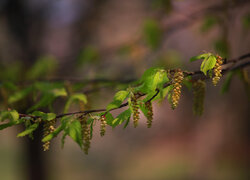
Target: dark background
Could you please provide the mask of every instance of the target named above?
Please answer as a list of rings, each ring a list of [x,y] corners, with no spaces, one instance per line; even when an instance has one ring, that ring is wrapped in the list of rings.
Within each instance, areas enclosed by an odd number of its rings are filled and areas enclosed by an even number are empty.
[[[0,54],[1,72],[7,71],[8,77],[14,79],[20,79],[24,73],[20,73],[17,78],[16,71],[24,72],[38,60],[44,58],[53,57],[58,65],[52,74],[53,78],[65,78],[92,79],[97,78],[120,79],[139,78],[146,69],[152,66],[162,66],[166,68],[174,68],[179,67],[189,70],[198,70],[200,63],[189,63],[189,58],[203,52],[214,52],[230,59],[250,52],[250,13],[250,3],[245,0],[172,0],[70,0],[0,0]],[[43,152],[39,138],[32,141],[27,138],[16,138],[16,134],[21,131],[22,127],[8,129],[0,132],[0,179],[4,180],[49,179],[63,180],[74,179],[99,180],[126,179],[133,180],[178,179],[245,180],[249,179],[249,101],[243,85],[238,78],[234,76],[230,90],[227,94],[220,95],[221,82],[215,87],[208,81],[204,115],[196,118],[192,113],[192,93],[185,88],[178,108],[173,111],[167,101],[154,105],[154,120],[152,129],[146,129],[146,120],[142,117],[138,128],[134,129],[131,124],[125,131],[120,127],[113,129],[109,128],[106,135],[102,139],[99,135],[98,124],[96,127],[89,155],[85,155],[75,143],[68,138],[64,150],[60,149],[60,137],[53,141],[52,146],[49,152]],[[88,94],[93,108],[103,108],[111,100],[116,88],[104,88],[96,94]],[[5,80],[6,76],[2,76],[0,80]]]

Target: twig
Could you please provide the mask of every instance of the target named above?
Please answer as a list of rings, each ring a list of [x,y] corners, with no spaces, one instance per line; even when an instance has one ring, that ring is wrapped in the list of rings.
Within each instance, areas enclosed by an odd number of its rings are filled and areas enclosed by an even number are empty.
[[[247,61],[239,64],[237,62],[242,61],[242,60],[247,58],[250,57],[250,53],[243,55],[238,58],[229,60],[226,64],[233,63],[233,65],[223,70],[223,74],[225,74],[230,71],[246,67],[250,65],[250,61]],[[80,111],[76,112],[68,113],[61,114],[56,116],[56,118],[60,118],[66,116],[78,114],[80,114],[84,115],[92,113],[103,112],[108,111],[105,109],[96,109],[92,110]],[[204,75],[201,71],[197,71],[193,72],[183,71],[186,72],[185,76],[191,76],[193,80],[194,79],[209,79],[209,77]],[[109,110],[109,112],[112,111],[128,106],[128,102],[121,104],[119,107]],[[26,114],[20,114],[19,113],[20,117],[25,117],[38,118],[38,117]],[[136,94],[137,98],[145,96],[147,94],[140,93],[138,93]],[[158,95],[159,91],[157,88],[156,93],[149,101],[150,101],[153,99]],[[164,83],[164,88],[165,88],[172,84],[171,81],[165,84]],[[236,63],[238,64],[236,65],[235,65]],[[172,70],[170,71],[175,71],[173,70]]]

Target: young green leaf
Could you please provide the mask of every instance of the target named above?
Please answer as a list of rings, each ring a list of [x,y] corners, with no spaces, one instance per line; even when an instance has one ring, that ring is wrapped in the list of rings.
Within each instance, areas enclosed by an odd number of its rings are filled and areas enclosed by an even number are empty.
[[[83,102],[85,104],[87,103],[87,99],[86,95],[80,93],[76,93],[76,94],[71,95],[67,102],[66,102],[64,110],[65,113],[68,112],[70,105],[74,102],[78,102],[76,101],[81,102]]]
[[[52,113],[46,113],[39,111],[35,111],[31,114],[35,116],[41,117],[41,119],[46,121],[50,121],[56,118],[56,114]]]
[[[212,70],[216,63],[216,56],[212,55],[211,54],[208,58],[204,59],[201,65],[200,70],[206,75],[207,75],[207,71]]]
[[[0,124],[0,130],[2,130],[6,128],[10,127],[14,125],[17,125],[23,122],[23,119],[20,119],[16,121],[7,122],[9,123]]]
[[[160,89],[159,90],[163,88],[163,85],[169,81],[166,71],[164,69],[156,68],[151,68],[146,71],[145,72],[142,77],[141,80],[142,85],[137,88],[135,88],[135,91],[139,91],[143,93],[149,94],[150,93],[155,93],[155,90],[158,89]]]
[[[19,118],[19,113],[15,110],[11,110],[9,111],[2,111],[0,114],[0,121],[4,121],[8,119],[10,122],[17,122]]]
[[[35,123],[30,126],[26,128],[26,130],[18,134],[17,137],[22,137],[30,134],[38,128],[39,124],[40,123]]]
[[[118,115],[114,120],[113,118],[112,125],[113,128],[117,126],[118,125],[122,124],[125,120],[129,120],[131,116],[131,112],[132,113],[130,109],[128,109]]]
[[[100,117],[105,114],[106,121],[108,125],[112,126],[112,123],[114,119],[113,115],[109,112],[101,112],[103,113],[99,113],[98,116]]]
[[[191,57],[190,60],[190,62],[196,61],[197,60],[206,59],[212,54],[210,53],[205,53],[203,54]]]
[[[128,96],[129,94],[129,92],[127,91],[121,90],[123,91],[118,91],[115,95],[112,102],[109,104],[108,103],[107,110],[108,111],[112,109],[117,108],[118,108]]]
[[[82,141],[82,130],[81,123],[77,120],[73,120],[68,126],[67,130],[66,131],[69,136],[81,147],[82,147],[83,142]]]
[[[63,130],[64,130],[65,126],[65,124],[61,124],[60,126],[55,129],[52,133],[46,136],[42,139],[42,143],[43,142],[49,141],[55,137]]]
[[[67,134],[68,133],[64,132],[61,139],[61,148],[64,148],[65,141]]]

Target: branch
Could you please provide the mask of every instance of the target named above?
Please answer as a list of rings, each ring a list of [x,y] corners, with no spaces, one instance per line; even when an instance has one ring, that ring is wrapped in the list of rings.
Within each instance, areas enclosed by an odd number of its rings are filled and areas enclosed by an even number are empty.
[[[232,65],[228,67],[223,69],[222,73],[225,74],[230,71],[243,68],[248,66],[250,65],[250,61],[249,60],[242,63],[238,63],[241,61],[250,57],[250,53],[248,53],[237,58],[226,61],[226,59],[224,59],[224,65],[232,64]],[[96,109],[83,111],[79,111],[70,113],[66,113],[57,115],[56,118],[60,118],[66,116],[78,114],[86,115],[87,114],[100,112],[104,112],[107,110],[103,108],[104,109]],[[186,71],[184,71],[184,73],[185,77],[190,76],[191,76],[193,80],[202,79],[207,80],[205,79],[209,79],[209,77],[204,75],[203,72],[199,71],[192,72]],[[119,106],[119,107],[109,110],[109,112],[112,111],[128,106],[128,102],[126,102]],[[39,117],[25,114],[20,114],[19,113],[20,117],[26,117],[37,118]],[[137,93],[136,96],[138,98],[145,96],[146,94],[141,93]],[[157,88],[156,93],[153,97],[148,100],[151,101],[158,95],[159,91]],[[167,86],[171,85],[171,82],[167,82],[169,83],[164,84],[164,88],[169,87]],[[174,70],[170,70],[170,72],[176,71]]]

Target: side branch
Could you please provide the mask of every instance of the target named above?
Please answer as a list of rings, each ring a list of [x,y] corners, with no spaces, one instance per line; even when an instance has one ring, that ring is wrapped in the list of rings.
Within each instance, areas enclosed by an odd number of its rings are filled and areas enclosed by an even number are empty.
[[[240,69],[244,68],[250,65],[250,60],[249,60],[242,62],[242,60],[244,60],[250,57],[250,53],[248,53],[237,58],[229,60],[224,59],[224,63],[223,65],[227,66],[227,67],[223,69],[222,73],[225,74],[233,70]],[[84,115],[92,113],[104,112],[108,110],[104,109],[96,109],[83,111],[79,111],[70,113],[66,113],[57,115],[56,118],[61,118],[65,116],[74,115],[79,114]],[[204,75],[201,71],[197,71],[193,72],[184,71],[184,73],[185,77],[189,76],[193,79],[192,80],[202,79],[204,80],[209,79],[209,77]],[[108,111],[112,111],[128,106],[128,102],[122,104],[118,107],[110,110]],[[20,117],[28,117],[33,118],[35,119],[39,117],[31,115],[25,114],[20,114],[19,112]],[[137,93],[136,96],[138,98],[145,96],[146,94],[141,93]],[[153,97],[148,100],[149,101],[153,100],[157,95],[158,95],[159,91],[157,88],[156,93]],[[171,82],[167,82],[169,83],[164,84],[164,88],[169,87],[167,86],[171,85]],[[176,70],[170,70],[170,72],[174,71]],[[124,81],[119,81],[122,82]]]

